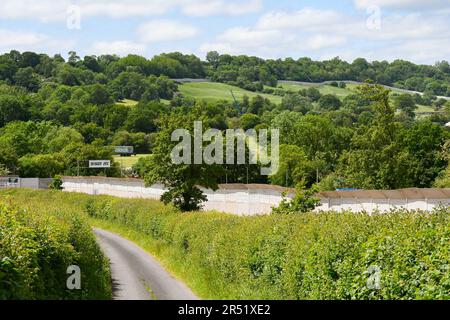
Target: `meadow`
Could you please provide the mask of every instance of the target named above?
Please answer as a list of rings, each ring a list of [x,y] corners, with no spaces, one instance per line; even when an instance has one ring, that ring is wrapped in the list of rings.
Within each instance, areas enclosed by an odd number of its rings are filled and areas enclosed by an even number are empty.
[[[297,92],[301,90],[306,89],[313,87],[317,88],[322,95],[331,94],[335,95],[340,99],[342,100],[347,96],[353,93],[354,93],[354,87],[350,87],[351,85],[350,86],[349,84],[347,88],[341,88],[329,85],[306,85],[290,83],[280,83],[279,86],[283,89],[290,91]]]
[[[268,94],[257,93],[242,89],[241,88],[222,83],[204,82],[198,83],[186,83],[179,86],[179,91],[185,96],[200,100],[203,100],[207,102],[216,102],[222,100],[233,102],[234,101],[231,92],[232,91],[235,97],[238,101],[242,101],[242,98],[246,95],[250,98],[260,95],[274,103],[281,103],[282,97],[277,96]]]
[[[272,94],[267,94],[249,91],[238,87],[222,83],[208,82],[194,82],[192,83],[184,83],[179,86],[179,91],[185,96],[200,101],[213,102],[217,102],[221,100],[232,102],[234,101],[231,90],[237,100],[241,101],[245,94],[250,98],[260,95],[277,104],[281,103],[283,97]],[[291,83],[281,82],[277,87],[290,92],[295,92],[312,87],[316,87],[323,96],[329,94],[337,96],[342,101],[347,96],[356,92],[357,84],[347,84],[346,88],[341,88],[326,84],[313,84],[309,85],[297,83]],[[425,115],[436,112],[434,108],[430,106],[421,105],[417,105],[416,113],[418,116]],[[129,99],[125,99],[117,104],[129,107],[135,107],[139,102]],[[400,90],[393,88],[391,94],[402,94]],[[163,99],[160,101],[166,105],[170,104],[170,101]],[[276,90],[275,87],[266,86],[265,88]],[[393,96],[390,103],[394,103]]]
[[[138,162],[140,158],[143,158],[149,156],[149,154],[136,154],[136,155],[128,157],[122,157],[118,155],[113,156],[114,161],[120,164],[121,167],[127,169],[131,168]]]
[[[11,190],[0,192],[0,198],[9,197],[23,209],[33,208],[39,212],[77,212],[94,225],[117,233],[137,243],[159,259],[164,266],[193,289],[196,294],[205,299],[426,299],[450,299],[450,248],[448,244],[450,236],[450,210],[442,208],[433,213],[399,211],[381,215],[373,215],[345,213],[333,213],[286,215],[282,214],[252,217],[242,217],[211,212],[179,214],[171,207],[154,200],[126,199],[49,191]]]

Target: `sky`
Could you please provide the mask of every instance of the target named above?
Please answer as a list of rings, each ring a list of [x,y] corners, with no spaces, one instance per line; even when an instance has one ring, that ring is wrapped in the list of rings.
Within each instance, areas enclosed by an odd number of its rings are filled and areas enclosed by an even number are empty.
[[[450,0],[342,0],[338,1],[310,0],[106,0],[0,0],[0,53],[14,50],[66,55],[70,51],[75,51],[81,56],[89,55],[116,54],[123,56],[132,53],[150,58],[157,54],[176,51],[188,54],[195,54],[203,59],[208,51],[216,51],[235,55],[244,54],[273,59],[309,57],[315,60],[325,60],[337,57],[347,61],[362,57],[370,61],[403,59],[417,63],[430,64],[443,60],[450,60]]]

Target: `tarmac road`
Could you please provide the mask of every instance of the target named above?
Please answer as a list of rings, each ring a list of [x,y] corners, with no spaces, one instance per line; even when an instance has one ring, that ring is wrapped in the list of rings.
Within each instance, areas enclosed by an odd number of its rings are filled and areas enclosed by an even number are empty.
[[[173,277],[151,256],[145,251],[132,242],[113,233],[103,230],[94,228],[94,230],[99,244],[103,252],[110,259],[113,287],[113,298],[116,300],[199,300],[186,285]]]

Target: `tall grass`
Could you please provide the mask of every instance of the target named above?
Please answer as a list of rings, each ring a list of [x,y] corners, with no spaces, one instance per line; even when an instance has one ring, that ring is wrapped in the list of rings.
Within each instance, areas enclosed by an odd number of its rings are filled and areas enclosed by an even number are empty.
[[[26,198],[7,197],[2,193],[0,197],[0,300],[7,299],[23,300],[40,299],[111,299],[111,281],[108,263],[100,251],[96,243],[90,227],[84,218],[74,211],[57,209],[58,204],[54,202],[55,210],[49,211],[35,202],[27,202]],[[68,267],[74,265],[79,266],[81,271],[81,290],[68,290],[67,285],[67,280],[70,275],[67,271]]]
[[[216,299],[450,299],[450,220],[449,209],[440,209],[433,213],[399,211],[381,215],[373,215],[346,213],[333,213],[244,217],[215,213],[198,213],[180,214],[156,201],[124,199],[102,196],[95,197],[86,195],[49,192],[15,191],[7,192],[18,200],[26,201],[28,205],[45,207],[47,211],[63,210],[84,212],[96,224],[122,234],[139,243],[158,257],[162,263],[185,281],[203,298]],[[380,281],[373,283],[374,276],[378,276]],[[374,275],[373,270],[380,271]]]

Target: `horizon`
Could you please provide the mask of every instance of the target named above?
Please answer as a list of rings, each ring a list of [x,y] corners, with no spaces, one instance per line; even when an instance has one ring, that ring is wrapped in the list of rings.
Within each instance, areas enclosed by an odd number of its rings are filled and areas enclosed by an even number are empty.
[[[298,61],[302,59],[310,59],[314,62],[323,62],[332,61],[336,59],[351,64],[358,59],[364,59],[370,64],[377,62],[387,62],[390,64],[396,61],[403,61],[412,63],[419,66],[423,65],[435,67],[437,63],[441,62],[450,61],[444,60],[439,60],[429,64],[425,63],[416,63],[407,59],[399,58],[392,60],[369,60],[364,57],[357,57],[352,60],[345,60],[338,56],[328,59],[319,60],[306,56],[301,56],[297,58],[292,57],[278,58],[263,58],[258,56],[250,55],[237,55],[229,54],[233,57],[244,56],[261,59],[265,61],[275,61],[279,60],[284,61],[291,59],[295,61]],[[111,55],[116,56],[119,58],[125,58],[129,56],[137,56],[150,60],[157,56],[166,54],[179,53],[183,55],[193,55],[201,60],[202,62],[207,63],[206,56],[199,56],[193,53],[189,53],[178,51],[162,52],[149,57],[147,56],[133,53],[123,54],[125,55],[112,54],[90,55],[92,54],[81,55],[74,51],[81,60],[88,56],[92,56],[99,57],[107,55]],[[50,54],[43,52],[26,51],[21,51],[13,49],[8,52],[4,52],[0,53],[0,55],[8,54],[12,51],[17,51],[21,54],[27,52],[31,52],[35,53],[39,55],[43,54],[52,57],[59,55],[64,59],[66,63],[68,62],[69,54],[65,53],[58,52],[54,54]],[[227,53],[218,52],[219,55],[227,55]]]

